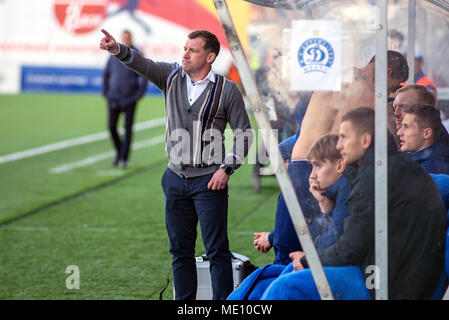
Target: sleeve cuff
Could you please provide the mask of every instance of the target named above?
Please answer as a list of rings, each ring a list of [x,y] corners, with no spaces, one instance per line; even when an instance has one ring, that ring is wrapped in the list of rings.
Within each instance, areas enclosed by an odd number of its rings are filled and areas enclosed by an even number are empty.
[[[118,49],[119,49],[117,53],[113,54],[112,52],[111,55],[115,56],[119,55],[121,51],[120,47],[120,43],[118,43]]]
[[[309,268],[309,266],[307,262],[306,256],[303,256],[300,260],[301,263],[304,268]]]
[[[271,245],[273,245],[274,235],[274,229],[268,236],[268,241],[269,241]]]
[[[231,167],[234,171],[240,167],[240,166],[243,162],[241,158],[237,155],[233,153],[229,153],[225,158],[223,165],[225,165]]]
[[[125,63],[129,62],[130,61],[132,57],[132,53],[130,49],[124,45],[120,43],[118,43],[119,47],[119,51],[115,56],[116,58]]]

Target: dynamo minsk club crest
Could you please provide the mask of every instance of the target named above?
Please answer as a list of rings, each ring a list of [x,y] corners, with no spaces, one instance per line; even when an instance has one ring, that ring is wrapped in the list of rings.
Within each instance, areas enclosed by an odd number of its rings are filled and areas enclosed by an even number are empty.
[[[298,51],[298,61],[300,66],[304,71],[305,73],[314,72],[318,72],[327,73],[329,69],[332,65],[334,61],[334,51],[332,47],[326,40],[319,38],[312,38],[305,41],[300,47]]]

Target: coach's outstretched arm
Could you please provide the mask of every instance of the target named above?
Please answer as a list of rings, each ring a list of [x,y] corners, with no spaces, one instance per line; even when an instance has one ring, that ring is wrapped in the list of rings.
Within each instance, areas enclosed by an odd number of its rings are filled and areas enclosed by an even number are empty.
[[[116,54],[119,52],[119,47],[116,41],[106,30],[102,29],[101,30],[101,31],[105,36],[101,39],[100,44],[100,49],[108,51],[110,53],[115,55]]]

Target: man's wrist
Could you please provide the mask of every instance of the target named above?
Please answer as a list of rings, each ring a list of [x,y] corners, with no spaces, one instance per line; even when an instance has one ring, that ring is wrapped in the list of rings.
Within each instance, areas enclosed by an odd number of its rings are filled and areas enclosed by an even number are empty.
[[[131,57],[131,50],[126,46],[120,43],[117,43],[119,50],[114,56],[118,59],[123,62],[128,62]]]
[[[224,170],[226,174],[231,175],[234,173],[234,169],[231,165],[223,164],[219,166],[221,167],[220,168]]]
[[[111,55],[116,56],[120,53],[120,46],[117,42],[117,48],[118,48],[116,53],[114,53],[110,52]]]

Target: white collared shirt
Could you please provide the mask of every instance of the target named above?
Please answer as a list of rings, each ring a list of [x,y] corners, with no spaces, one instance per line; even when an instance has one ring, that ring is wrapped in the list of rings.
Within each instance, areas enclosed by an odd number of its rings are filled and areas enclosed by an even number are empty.
[[[188,74],[186,74],[187,88],[188,100],[190,105],[192,105],[203,92],[206,87],[209,83],[210,82],[214,82],[215,84],[215,73],[211,69],[207,76],[203,79],[196,82],[192,81]]]

